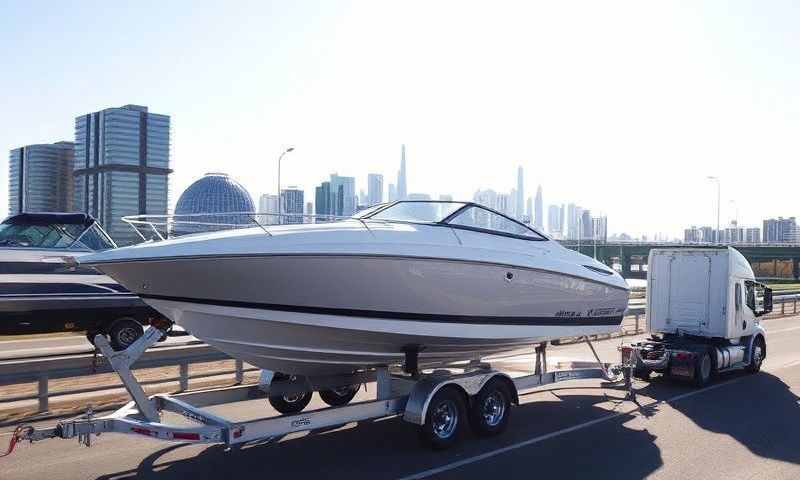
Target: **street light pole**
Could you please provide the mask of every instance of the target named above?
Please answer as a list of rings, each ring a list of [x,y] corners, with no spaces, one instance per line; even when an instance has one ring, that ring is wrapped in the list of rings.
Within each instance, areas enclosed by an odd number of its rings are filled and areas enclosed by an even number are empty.
[[[290,147],[283,151],[280,155],[278,159],[278,172],[277,177],[278,181],[277,190],[278,215],[280,224],[282,224],[282,213],[281,188],[280,172],[281,170],[281,161],[284,156],[294,150],[294,147]]]
[[[714,176],[708,176],[707,179],[711,180],[716,182],[717,188],[717,225],[715,235],[716,243],[721,243],[719,238],[720,218],[720,181],[718,177]]]

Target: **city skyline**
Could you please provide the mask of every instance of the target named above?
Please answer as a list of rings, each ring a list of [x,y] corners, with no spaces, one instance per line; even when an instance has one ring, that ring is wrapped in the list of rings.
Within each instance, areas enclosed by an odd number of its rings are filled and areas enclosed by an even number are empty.
[[[799,150],[795,140],[800,98],[795,90],[800,74],[785,62],[797,49],[797,12],[782,5],[761,6],[755,15],[755,2],[744,2],[721,9],[714,6],[581,4],[593,21],[575,21],[572,7],[541,3],[486,10],[460,5],[462,17],[445,41],[439,34],[442,19],[448,18],[450,6],[406,6],[359,4],[252,4],[220,9],[177,2],[146,8],[129,5],[53,5],[51,14],[64,20],[47,27],[36,22],[35,6],[0,7],[0,40],[12,53],[5,64],[14,74],[0,79],[10,114],[0,118],[0,147],[8,152],[15,147],[72,138],[71,117],[112,105],[142,103],[176,118],[173,187],[179,193],[203,173],[225,169],[256,195],[275,192],[277,155],[289,145],[298,149],[283,160],[283,185],[300,185],[309,199],[320,180],[334,170],[364,186],[367,173],[383,174],[387,187],[397,181],[397,145],[407,144],[408,190],[469,200],[477,189],[509,190],[508,174],[522,164],[526,172],[525,198],[538,183],[546,188],[545,205],[579,203],[613,217],[610,233],[681,237],[685,226],[716,224],[716,188],[705,177],[713,174],[721,178],[721,218],[755,226],[771,214],[796,215],[791,189],[773,188],[753,175],[764,162],[777,171],[794,171]],[[75,27],[91,14],[110,19],[122,16],[167,33],[131,43],[137,29],[102,21],[90,31]],[[80,65],[71,59],[75,50],[90,50],[101,62]],[[0,168],[0,196],[7,198],[8,168]],[[187,20],[176,26],[168,20],[177,17]],[[497,76],[509,79],[498,89]],[[523,55],[536,61],[513,62]],[[246,68],[248,75],[228,75]],[[439,62],[446,50],[450,63]],[[475,73],[476,63],[489,67]],[[770,206],[789,205],[787,211]]]

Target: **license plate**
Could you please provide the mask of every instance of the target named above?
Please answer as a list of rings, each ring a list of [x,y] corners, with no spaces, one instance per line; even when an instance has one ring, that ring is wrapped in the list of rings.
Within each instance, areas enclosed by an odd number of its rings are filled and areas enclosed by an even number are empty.
[[[688,366],[672,366],[670,369],[670,373],[671,375],[682,376],[690,377],[692,375]]]

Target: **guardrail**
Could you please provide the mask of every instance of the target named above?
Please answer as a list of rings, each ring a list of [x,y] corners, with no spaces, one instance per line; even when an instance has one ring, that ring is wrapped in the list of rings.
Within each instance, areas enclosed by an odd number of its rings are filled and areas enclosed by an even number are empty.
[[[96,392],[123,387],[121,383],[110,385],[102,385],[52,392],[50,388],[50,380],[81,377],[94,374],[113,373],[113,369],[104,357],[87,354],[81,354],[45,358],[9,360],[0,362],[0,387],[28,383],[37,383],[37,393],[13,396],[0,399],[0,409],[3,404],[29,400],[38,400],[38,413],[48,412],[50,398],[61,396]],[[181,392],[189,389],[189,380],[234,374],[236,384],[243,383],[245,372],[258,371],[256,367],[246,367],[241,360],[235,359],[234,370],[218,370],[190,375],[189,364],[227,360],[232,358],[208,346],[203,344],[185,346],[163,347],[146,351],[134,366],[134,370],[179,366],[178,376],[141,381],[142,385],[160,384],[178,381]],[[644,306],[628,308],[621,332],[590,336],[590,340],[600,340],[615,337],[645,333],[644,317],[646,310]],[[763,318],[773,318],[797,314],[800,294],[775,296],[773,312]],[[553,340],[554,345],[574,343],[584,337],[571,337]]]
[[[51,393],[49,386],[50,380],[80,377],[114,372],[105,357],[88,354],[74,355],[36,359],[20,359],[0,362],[0,386],[16,385],[26,383],[37,383],[37,393],[5,397],[0,400],[0,404],[30,400],[38,400],[38,413],[49,411],[49,398],[60,396],[97,392],[122,387],[122,383],[70,389]],[[177,376],[139,382],[144,385],[178,382],[182,392],[188,389],[190,380],[222,375],[234,374],[236,383],[242,383],[245,372],[259,370],[253,367],[246,368],[241,360],[235,360],[234,370],[220,370],[193,374],[189,374],[189,364],[229,360],[229,356],[206,345],[191,345],[193,346],[165,347],[145,352],[135,365],[135,370],[179,366],[179,372]]]

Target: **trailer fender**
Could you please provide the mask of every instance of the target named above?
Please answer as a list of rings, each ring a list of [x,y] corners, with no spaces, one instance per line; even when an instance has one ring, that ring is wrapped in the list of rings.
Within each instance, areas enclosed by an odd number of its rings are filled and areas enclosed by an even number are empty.
[[[485,384],[494,378],[500,378],[509,385],[512,396],[512,403],[519,404],[517,390],[512,380],[506,373],[491,371],[486,372],[477,372],[473,375],[456,377],[446,376],[433,376],[424,378],[416,383],[408,398],[402,420],[418,425],[423,425],[425,420],[430,401],[439,390],[451,384],[463,393],[468,404],[469,398],[477,394]]]

